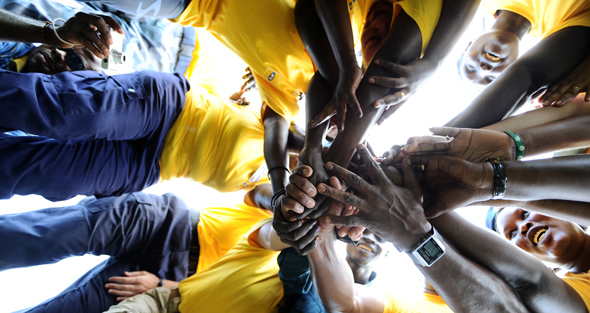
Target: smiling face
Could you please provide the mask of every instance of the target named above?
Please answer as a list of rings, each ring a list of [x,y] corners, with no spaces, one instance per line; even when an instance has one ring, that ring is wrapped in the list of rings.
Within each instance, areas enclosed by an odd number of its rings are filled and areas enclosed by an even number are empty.
[[[467,49],[464,54],[460,70],[461,75],[468,80],[475,84],[482,85],[486,85],[490,83],[511,64],[518,58],[519,50],[519,39],[514,33],[504,30],[493,30],[476,39]]]
[[[48,74],[55,74],[67,71],[73,71],[71,60],[67,50],[57,49],[47,45],[42,45],[32,50],[27,60],[23,71],[28,72],[32,72]],[[75,47],[74,50],[84,64],[86,70],[101,71],[101,60],[94,55],[87,49],[83,47]]]
[[[366,67],[379,48],[389,32],[393,16],[393,5],[388,2],[377,2],[372,6],[367,15],[366,21],[361,34],[361,47],[363,58],[363,63]]]
[[[541,260],[553,263],[562,266],[574,262],[581,253],[584,248],[586,237],[585,232],[576,224],[560,219],[555,218],[540,214],[527,211],[520,208],[506,208],[498,213],[497,221],[498,231],[501,235],[506,237],[509,241],[525,251],[530,253]]]
[[[358,246],[350,244],[346,246],[347,258],[356,264],[360,266],[368,267],[372,267],[379,258],[384,251],[383,247],[385,243],[381,238],[370,231],[371,230],[366,229],[363,234],[359,242]]]

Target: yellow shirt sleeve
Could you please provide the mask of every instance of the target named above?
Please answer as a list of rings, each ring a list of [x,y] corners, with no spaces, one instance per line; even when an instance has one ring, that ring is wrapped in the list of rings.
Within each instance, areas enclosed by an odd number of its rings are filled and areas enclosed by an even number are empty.
[[[483,0],[482,4],[490,13],[495,14],[500,10],[506,10],[520,15],[530,21],[532,26],[529,32],[530,35],[537,38],[544,38],[560,30],[568,27],[577,26],[590,27],[590,1],[568,0],[557,1],[545,0]]]
[[[586,273],[578,273],[580,274],[572,273],[567,273],[563,278],[563,280],[576,290],[576,291],[580,296],[583,300],[588,310],[590,311],[590,274]]]
[[[268,218],[255,224],[248,233],[241,238],[236,245],[217,261],[201,272],[193,275],[180,283],[179,288],[181,299],[179,312],[229,312],[236,313],[267,312],[276,312],[276,308],[283,295],[283,287],[278,275],[277,257],[279,252],[263,249],[255,242],[256,234],[263,225],[272,222],[272,218]]]
[[[393,292],[381,292],[384,304],[384,313],[452,313],[452,311],[446,304],[442,298],[438,295],[428,293],[424,293],[413,296],[405,294],[403,296],[394,294]]]

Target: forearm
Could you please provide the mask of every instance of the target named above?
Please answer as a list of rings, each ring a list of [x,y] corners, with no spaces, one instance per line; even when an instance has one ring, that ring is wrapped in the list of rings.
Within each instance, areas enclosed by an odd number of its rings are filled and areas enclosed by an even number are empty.
[[[431,220],[431,222],[443,236],[447,240],[463,255],[496,274],[508,284],[518,295],[525,306],[535,312],[550,312],[561,311],[574,312],[579,311],[580,303],[571,299],[567,295],[568,291],[563,282],[539,260],[511,245],[504,239],[488,230],[476,226],[462,218],[455,212],[450,212]],[[567,298],[569,302],[562,302]]]
[[[288,142],[289,122],[269,108],[266,108],[263,119],[264,129],[264,153],[265,159],[269,172],[273,193],[275,193],[286,188],[288,181],[289,173],[284,169],[289,167],[288,154]]]
[[[469,26],[478,7],[480,2],[479,0],[457,0],[453,1],[444,1],[439,20],[427,48],[422,59],[427,59],[437,66],[441,64],[444,59],[453,48],[465,29]]]
[[[538,200],[536,201],[524,201],[519,207],[564,219],[581,225],[590,225],[590,203],[584,202],[557,200]]]
[[[0,10],[0,27],[3,31],[0,35],[0,40],[5,41],[12,41],[32,43],[35,42],[44,42],[42,35],[42,29],[45,24],[44,22],[21,16],[15,14],[4,10]],[[45,29],[45,36],[50,36],[53,40],[53,31],[50,29]]]
[[[169,289],[173,289],[178,288],[179,284],[180,283],[175,281],[164,279],[163,282],[162,287],[168,288]]]
[[[317,246],[308,256],[315,289],[325,308],[329,312],[354,312],[355,302],[354,283],[354,279],[350,268],[344,259],[339,256],[335,249],[335,234],[332,232],[324,236]]]
[[[504,163],[506,177],[508,178],[507,182],[505,198],[513,200],[540,200],[551,199],[590,202],[590,193],[588,193],[588,187],[590,184],[590,156],[581,155],[579,156],[571,156],[548,159],[523,162],[513,161]]]
[[[447,245],[445,255],[432,266],[428,267],[417,266],[429,281],[435,286],[436,290],[454,312],[529,312],[506,282],[496,275],[488,270],[474,263],[457,252],[451,245]]]
[[[316,9],[321,20],[327,35],[339,68],[341,74],[346,67],[351,66],[358,67],[354,47],[353,37],[350,19],[346,1],[336,0],[315,0]]]
[[[544,153],[555,151],[578,148],[582,148],[590,146],[590,114],[586,114],[568,118],[543,125],[519,130],[516,132],[521,138],[525,146],[525,156],[532,156]]]
[[[271,185],[267,184],[263,184],[257,186],[252,190],[247,193],[245,197],[245,202],[249,205],[268,210],[272,210],[271,205],[271,199],[273,195],[272,189]]]
[[[323,140],[325,136],[325,133],[329,125],[329,121],[314,128],[310,128],[309,122],[313,120],[324,108],[330,100],[332,92],[332,89],[326,80],[320,75],[317,72],[310,81],[306,95],[306,130],[304,148],[307,152],[321,153],[323,146]]]
[[[550,106],[530,111],[517,115],[512,116],[501,121],[482,128],[484,129],[495,130],[499,131],[510,130],[515,131],[536,126],[540,126],[568,118],[588,114],[590,114],[590,105],[584,102],[582,95],[560,107]]]

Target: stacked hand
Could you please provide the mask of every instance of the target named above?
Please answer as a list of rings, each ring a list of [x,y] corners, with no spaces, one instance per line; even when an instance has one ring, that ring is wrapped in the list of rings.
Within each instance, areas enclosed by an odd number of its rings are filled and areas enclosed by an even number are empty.
[[[428,218],[432,218],[440,215],[445,212],[477,202],[491,199],[493,187],[493,168],[489,162],[475,163],[460,159],[448,156],[412,156],[411,159],[412,166],[418,170],[420,179],[426,187],[424,206],[425,213]]]
[[[406,155],[421,155],[442,154],[451,156],[474,162],[481,162],[488,158],[499,158],[502,160],[514,160],[515,156],[514,143],[510,136],[505,133],[497,131],[480,129],[469,129],[446,127],[436,127],[429,129],[433,132],[434,136],[413,137],[408,140],[403,152]]]
[[[114,43],[111,35],[109,27],[123,35],[123,30],[119,24],[111,17],[102,15],[90,14],[80,12],[68,20],[64,25],[57,27],[57,34],[64,40],[71,43],[82,45],[99,58],[104,58],[110,53],[108,46]],[[51,41],[58,47],[63,48],[71,48],[72,46],[56,38]],[[47,36],[54,36],[53,32],[49,29],[45,29]]]
[[[361,107],[357,99],[355,94],[361,80],[362,74],[362,70],[356,65],[352,65],[341,71],[339,80],[331,100],[323,110],[310,122],[310,126],[314,128],[329,119],[335,114],[337,115],[337,121],[338,131],[341,132],[345,129],[345,119],[348,105],[359,118],[363,115]]]
[[[403,165],[403,178],[405,187],[399,187],[393,184],[366,149],[361,144],[358,148],[368,170],[373,184],[370,184],[355,174],[339,166],[332,163],[327,164],[328,171],[346,182],[361,193],[362,197],[357,196],[344,192],[323,184],[318,185],[318,191],[338,201],[358,209],[358,213],[348,216],[329,215],[324,219],[328,223],[347,226],[360,226],[365,227],[386,240],[407,251],[428,232],[432,229],[424,214],[421,204],[422,192],[416,176],[410,168],[407,161]]]

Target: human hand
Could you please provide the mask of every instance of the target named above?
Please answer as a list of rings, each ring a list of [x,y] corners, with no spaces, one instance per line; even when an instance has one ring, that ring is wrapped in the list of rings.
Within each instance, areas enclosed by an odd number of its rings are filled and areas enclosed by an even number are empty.
[[[110,31],[109,27],[123,35],[123,29],[112,17],[101,15],[78,12],[75,16],[66,21],[63,25],[56,28],[58,35],[64,40],[71,43],[82,45],[99,58],[101,59],[110,54],[108,46],[114,43]],[[62,48],[70,48],[74,45],[70,45],[54,37],[55,46]],[[55,36],[51,30],[47,29],[45,31],[47,36]]]
[[[257,87],[255,79],[253,74],[250,68],[248,67],[245,69],[246,73],[242,78],[245,82],[244,83],[241,87],[241,91],[246,92],[252,89],[257,89]]]
[[[330,118],[336,113],[337,117],[337,123],[338,131],[341,132],[344,130],[347,107],[347,104],[359,118],[363,115],[361,107],[357,99],[355,94],[362,77],[362,70],[356,65],[352,65],[342,70],[341,69],[339,80],[331,100],[326,106],[310,123],[310,127],[313,128],[323,123]]]
[[[383,122],[396,112],[406,101],[407,97],[404,97],[404,98],[394,105],[387,106],[382,112],[377,121],[377,125],[381,126]]]
[[[396,186],[390,181],[382,170],[364,147],[360,144],[357,148],[368,167],[373,184],[370,184],[350,171],[332,163],[328,163],[327,167],[329,171],[359,191],[364,196],[360,197],[337,190],[325,184],[318,185],[318,192],[330,197],[335,200],[358,208],[358,213],[350,216],[341,216],[329,215],[325,217],[327,223],[349,226],[361,226],[365,227],[381,237],[406,251],[410,250],[431,228],[424,214],[421,204],[421,190],[417,178],[405,160],[403,167],[404,188]]]
[[[513,140],[509,135],[503,132],[491,130],[444,127],[434,127],[430,129],[434,136],[411,137],[404,148],[404,153],[414,156],[417,155],[424,155],[443,154],[459,158],[473,162],[481,162],[488,158],[499,158],[506,161],[511,161],[515,159],[515,149]]]
[[[326,199],[323,195],[318,195],[315,191],[315,186],[321,182],[327,182],[329,177],[325,170],[321,154],[314,150],[304,148],[299,157],[299,161],[301,165],[307,165],[311,170],[311,174],[306,178],[309,183],[314,186],[312,192],[308,196],[314,198],[314,207],[305,207],[301,213],[294,210],[290,215],[285,215],[287,219],[292,220],[293,218],[298,219],[302,219],[308,217],[314,219],[324,214],[329,209],[329,205],[322,205]],[[305,198],[299,198],[298,201],[300,200],[309,202],[309,200]],[[288,196],[294,198],[294,194],[292,193]],[[295,179],[299,180],[299,178],[293,177],[295,182]],[[306,203],[304,202],[300,204]]]
[[[581,63],[567,76],[557,83],[550,86],[539,100],[543,106],[548,106],[552,105],[557,106],[562,106],[566,103],[574,98],[581,92],[585,92],[586,94],[584,99],[586,102],[590,102],[590,56],[589,56]]]
[[[157,276],[146,271],[135,271],[131,272],[124,272],[124,276],[114,276],[109,278],[110,282],[105,285],[108,293],[117,296],[117,301],[121,301],[136,295],[158,287],[160,280]]]
[[[448,211],[458,208],[463,207],[476,202],[489,200],[492,196],[494,171],[492,166],[489,162],[475,163],[449,156],[438,156],[414,156],[410,157],[412,166],[420,172],[421,179],[426,187],[426,192],[424,198],[424,207],[425,213],[428,218],[434,218]]]
[[[272,225],[282,242],[292,246],[299,254],[306,255],[314,249],[318,239],[317,235],[322,228],[317,224],[317,220],[311,219],[287,221],[279,209],[278,206],[281,206],[281,203],[277,204],[276,212],[273,217]]]
[[[424,58],[410,62],[406,65],[391,62],[381,59],[376,59],[373,63],[391,72],[396,77],[381,77],[373,76],[368,78],[368,82],[377,85],[395,90],[395,92],[375,101],[374,107],[377,108],[383,105],[387,107],[400,104],[408,98],[406,97],[414,92],[421,82],[436,70],[437,66],[428,59]]]

